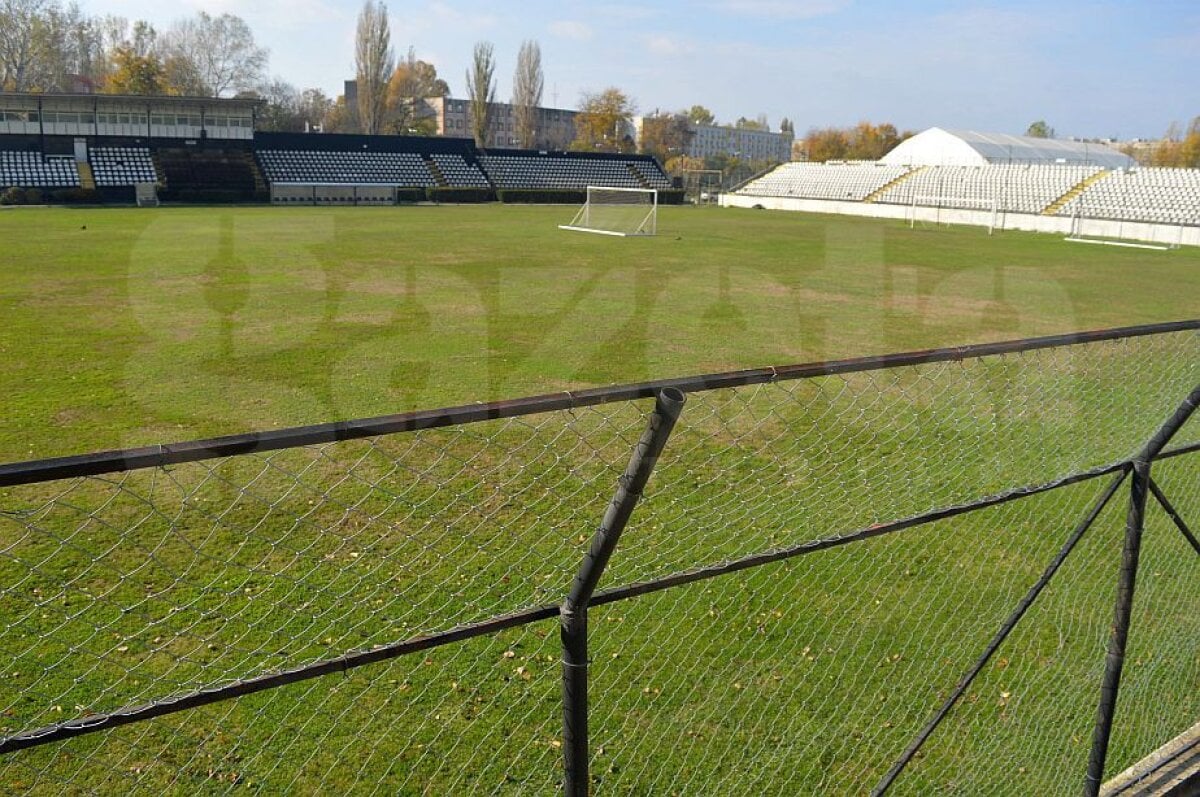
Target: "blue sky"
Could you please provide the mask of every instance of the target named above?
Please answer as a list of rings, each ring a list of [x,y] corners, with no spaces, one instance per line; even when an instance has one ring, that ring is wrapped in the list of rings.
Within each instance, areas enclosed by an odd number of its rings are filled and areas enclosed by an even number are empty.
[[[706,104],[723,121],[765,113],[773,127],[786,115],[802,131],[813,126],[846,125],[862,119],[893,122],[900,128],[919,129],[934,125],[1020,133],[1033,120],[1044,118],[1062,135],[1158,137],[1173,120],[1185,123],[1200,112],[1200,0],[1148,0],[1120,2],[952,2],[940,0],[700,0],[663,2],[422,0],[390,0],[392,36],[398,54],[413,46],[419,58],[433,62],[458,97],[465,92],[464,76],[474,41],[485,39],[496,44],[500,98],[507,99],[517,50],[523,38],[540,41],[546,75],[546,104],[576,108],[581,92],[616,85],[633,97],[642,112]],[[147,19],[162,27],[191,10],[242,15],[271,52],[271,71],[301,87],[317,86],[333,94],[353,71],[353,30],[360,2],[335,0],[181,0],[168,7],[159,0],[83,0],[87,12]]]

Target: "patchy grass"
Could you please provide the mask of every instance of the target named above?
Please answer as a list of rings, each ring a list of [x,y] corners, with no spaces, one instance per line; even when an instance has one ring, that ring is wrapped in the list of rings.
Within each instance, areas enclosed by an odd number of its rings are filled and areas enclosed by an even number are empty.
[[[664,207],[657,239],[622,240],[557,231],[567,208],[485,206],[358,209],[25,210],[0,213],[7,263],[0,273],[3,461],[340,419],[639,379],[1183,318],[1195,313],[1200,254],[1075,247],[1051,237],[747,211]],[[643,424],[644,402],[0,492],[1,726],[10,733],[356,651],[562,598]],[[594,613],[594,773],[598,793],[862,793],[871,787],[1041,572],[1101,487],[1093,482],[936,525],[606,607]],[[1181,339],[954,364],[695,396],[604,583],[609,587],[843,532],[1114,460],[1144,440],[1195,377],[1194,345]],[[8,792],[283,792],[554,793],[559,776],[558,632],[553,621],[1,759],[0,782]],[[1123,507],[1116,502],[902,783],[911,792],[1075,793],[1082,776],[1117,567]],[[1129,694],[1146,710],[1125,714],[1113,760],[1126,763],[1198,711],[1196,560],[1160,514],[1152,517]],[[1200,512],[1194,456],[1162,465],[1162,482],[1186,514]]]

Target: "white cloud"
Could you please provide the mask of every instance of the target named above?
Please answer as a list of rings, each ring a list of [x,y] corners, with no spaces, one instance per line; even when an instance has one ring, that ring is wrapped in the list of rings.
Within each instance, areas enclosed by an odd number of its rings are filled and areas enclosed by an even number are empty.
[[[828,15],[840,11],[850,5],[850,0],[721,0],[710,5],[714,8],[735,14],[783,19],[805,19]]]
[[[642,38],[648,50],[652,53],[659,56],[670,57],[684,55],[695,52],[696,48],[691,41],[668,34],[653,34]]]
[[[580,41],[584,41],[592,38],[592,29],[587,25],[581,22],[572,20],[558,20],[550,23],[548,27],[552,34],[559,37]]]

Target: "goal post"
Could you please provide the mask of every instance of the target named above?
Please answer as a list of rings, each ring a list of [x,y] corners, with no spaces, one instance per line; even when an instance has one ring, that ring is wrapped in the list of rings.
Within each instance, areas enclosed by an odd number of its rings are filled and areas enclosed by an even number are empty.
[[[560,229],[617,236],[652,236],[656,234],[658,201],[658,192],[654,189],[588,186],[585,203],[569,224],[559,225]]]
[[[943,218],[943,212],[949,214],[961,210],[987,213],[987,223],[979,226],[986,226],[989,235],[995,234],[999,221],[999,199],[995,196],[988,198],[931,194],[929,195],[913,195],[910,199],[907,219],[910,229],[915,229],[917,222],[949,225],[952,221]],[[919,219],[922,210],[934,211],[932,219]]]

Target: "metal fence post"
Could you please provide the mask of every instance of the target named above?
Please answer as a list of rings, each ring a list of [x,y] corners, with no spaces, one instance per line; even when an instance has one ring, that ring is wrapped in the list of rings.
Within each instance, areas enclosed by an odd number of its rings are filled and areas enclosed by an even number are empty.
[[[1144,524],[1146,503],[1150,488],[1151,464],[1200,404],[1199,384],[1133,460],[1130,499],[1112,630],[1110,636],[1084,790],[1086,797],[1097,797],[1102,785],[1122,674],[1128,638]]]
[[[674,388],[666,388],[657,395],[656,407],[621,479],[617,490],[593,539],[560,612],[560,633],[563,649],[563,720],[564,794],[570,797],[587,797],[589,790],[588,700],[587,694],[588,670],[587,615],[589,602],[665,445],[686,399],[682,392]]]

